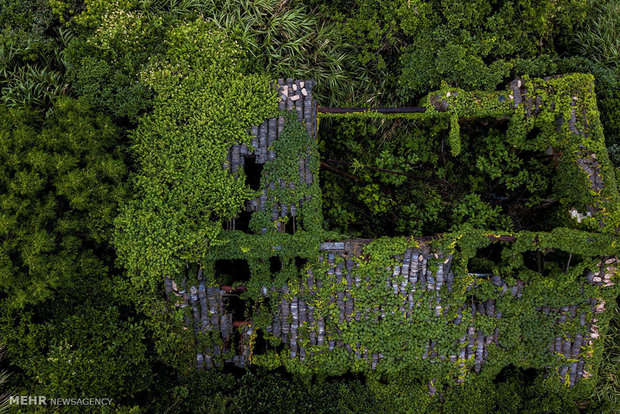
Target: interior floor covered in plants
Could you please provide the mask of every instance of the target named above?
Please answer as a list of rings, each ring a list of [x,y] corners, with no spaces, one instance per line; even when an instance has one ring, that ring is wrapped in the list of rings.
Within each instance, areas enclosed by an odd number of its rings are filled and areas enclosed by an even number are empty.
[[[327,118],[321,120],[319,131],[319,143],[321,155],[321,171],[320,180],[323,198],[324,227],[329,230],[335,230],[354,237],[368,237],[410,235],[419,236],[452,231],[467,223],[474,227],[502,231],[536,230],[546,231],[560,225],[559,204],[553,195],[555,170],[558,164],[557,154],[531,151],[510,142],[506,135],[510,120],[504,118],[492,119],[460,120],[462,152],[453,157],[448,144],[449,126],[447,121],[399,118],[393,119],[341,119]]]

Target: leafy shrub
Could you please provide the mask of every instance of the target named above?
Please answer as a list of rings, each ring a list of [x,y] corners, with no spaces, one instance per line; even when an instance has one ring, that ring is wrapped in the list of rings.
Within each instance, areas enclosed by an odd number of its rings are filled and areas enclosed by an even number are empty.
[[[302,382],[298,379],[287,379],[277,372],[259,370],[255,372],[248,372],[240,379],[237,390],[233,395],[232,405],[228,412],[233,413],[288,413],[292,412],[307,413],[370,413],[377,412],[378,403],[373,397],[372,392],[358,380],[352,379],[331,379],[307,382]]]
[[[221,166],[231,145],[241,142],[249,143],[248,129],[274,113],[276,101],[267,79],[257,75],[246,75],[241,72],[241,51],[232,41],[201,19],[171,29],[166,38],[167,50],[165,60],[156,63],[142,74],[144,81],[154,88],[156,94],[153,112],[144,117],[132,136],[134,154],[139,170],[133,178],[135,197],[124,208],[116,223],[116,246],[128,269],[156,283],[165,275],[174,275],[188,263],[199,262],[211,243],[216,243],[221,228],[221,220],[233,218],[240,210],[243,202],[255,193],[246,186],[244,176],[234,177]]]
[[[466,223],[475,228],[483,229],[486,228],[494,228],[508,230],[513,226],[507,217],[502,215],[501,208],[498,206],[493,207],[481,200],[479,194],[470,194],[464,197],[462,201],[457,203],[452,213],[454,222],[459,223]]]
[[[572,32],[574,24],[584,19],[586,9],[584,0],[565,0],[558,2],[540,2],[518,1],[495,5],[485,0],[465,2],[448,0],[430,2],[431,6],[424,20],[408,33],[414,41],[401,56],[402,72],[399,83],[402,88],[401,94],[403,98],[415,97],[437,88],[442,80],[454,85],[472,89],[494,89],[511,76],[536,73],[548,75],[554,71],[553,59],[557,56],[553,41],[561,40],[558,35],[567,36]],[[531,73],[529,63],[535,63]]]
[[[67,76],[77,94],[87,96],[98,108],[102,108],[117,119],[129,120],[131,125],[137,122],[138,116],[150,108],[152,93],[147,86],[140,82],[138,75],[150,58],[161,54],[161,34],[156,23],[139,11],[132,11],[135,2],[123,3],[88,1],[83,13],[78,14],[71,22],[79,34],[67,47]]]
[[[0,247],[1,333],[10,365],[19,368],[11,378],[13,392],[27,392],[43,395],[70,397],[82,395],[122,398],[147,388],[151,380],[146,346],[143,341],[146,333],[141,321],[131,318],[131,289],[120,276],[114,276],[113,259],[108,242],[119,202],[125,197],[126,166],[118,132],[108,118],[97,114],[82,101],[64,98],[54,103],[52,115],[46,119],[33,110],[0,108],[0,236],[3,242]]]
[[[30,321],[29,328],[31,332],[20,339],[28,345],[14,361],[31,376],[38,378],[38,386],[30,391],[38,391],[46,395],[62,397],[70,397],[82,395],[101,396],[118,400],[129,397],[138,392],[148,388],[151,382],[150,357],[144,344],[145,330],[140,321],[124,320],[116,306],[100,306],[77,305],[78,312],[68,315],[64,318],[53,318],[42,326]],[[112,293],[100,290],[98,294],[110,295]],[[28,361],[21,359],[28,355]]]

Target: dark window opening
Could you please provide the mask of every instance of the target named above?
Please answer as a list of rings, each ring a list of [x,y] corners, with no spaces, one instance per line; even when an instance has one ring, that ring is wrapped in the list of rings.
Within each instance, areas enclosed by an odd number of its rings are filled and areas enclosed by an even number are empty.
[[[273,256],[269,258],[270,266],[270,272],[275,273],[276,273],[282,270],[283,266],[282,262],[279,256]]]
[[[542,252],[538,251],[527,251],[522,253],[524,266],[529,269],[535,272],[542,273],[544,266],[544,258]]]
[[[236,322],[243,322],[249,319],[250,315],[247,312],[252,308],[247,304],[247,300],[242,300],[239,295],[234,294],[230,294],[226,296],[226,313],[232,313],[232,318],[233,324]]]
[[[468,261],[468,272],[479,274],[480,276],[487,275],[490,277],[501,262],[504,245],[499,242],[494,242],[485,247],[477,249],[475,256]]]
[[[223,226],[224,230],[228,231],[237,230],[241,231],[245,233],[250,233],[249,226],[252,215],[252,212],[242,211],[236,218],[229,220],[223,222]]]
[[[260,190],[260,183],[264,166],[264,164],[257,164],[255,156],[245,156],[244,169],[245,174],[246,178],[246,182],[252,190]]]
[[[297,256],[294,260],[295,260],[295,265],[300,272],[304,271],[306,266],[308,262],[308,259]]]
[[[235,220],[235,226],[234,230],[238,230],[243,232],[245,233],[249,233],[249,225],[252,214],[251,212],[244,211],[239,214],[239,215]]]
[[[249,281],[251,274],[248,262],[245,260],[237,259],[235,260],[216,260],[215,265],[215,277],[218,282],[223,285],[231,285],[236,282],[242,282]]]
[[[527,142],[531,142],[535,141],[539,134],[541,133],[540,128],[536,127],[533,127],[532,129],[527,132],[526,138]]]
[[[581,255],[577,255],[561,250],[555,249],[548,252],[545,256],[545,260],[547,263],[550,262],[556,263],[560,268],[566,272],[572,267],[577,265],[581,263],[582,259]]]
[[[524,369],[520,368],[517,368],[512,364],[504,367],[496,376],[493,381],[493,383],[497,384],[506,382],[509,379],[517,379],[521,384],[525,385],[529,385],[534,383],[534,381],[538,375],[538,370],[531,368]]]
[[[465,119],[461,119],[459,122],[461,130],[470,135],[474,134],[479,136],[481,134],[487,133],[490,128],[504,135],[507,132],[510,124],[509,119],[504,118],[484,117],[485,118]]]
[[[264,337],[264,333],[262,329],[258,329],[257,332],[256,338],[253,349],[252,351],[254,355],[261,355],[266,353],[268,349],[268,344]]]
[[[548,275],[553,272],[568,272],[573,267],[581,263],[583,258],[579,255],[573,255],[572,253],[556,249],[555,249],[544,252],[536,251],[527,251],[523,253],[523,259],[525,267],[529,269],[544,275]]]
[[[296,217],[291,217],[289,216],[288,222],[282,224],[284,231],[285,232],[289,234],[294,234],[296,231]]]

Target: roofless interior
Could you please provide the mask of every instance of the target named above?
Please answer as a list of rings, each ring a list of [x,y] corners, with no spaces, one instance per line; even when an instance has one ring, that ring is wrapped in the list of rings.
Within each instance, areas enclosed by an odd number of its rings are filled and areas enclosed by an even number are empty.
[[[547,231],[555,227],[559,204],[552,196],[554,173],[557,166],[556,154],[535,153],[513,147],[507,142],[506,133],[510,121],[506,119],[485,118],[472,120],[461,120],[462,152],[457,156],[452,156],[448,143],[449,126],[436,121],[423,121],[405,118],[381,119],[326,118],[321,120],[318,134],[321,164],[320,179],[326,228],[356,237],[404,236],[419,236],[447,232],[467,223],[479,228],[501,231],[536,230]],[[490,168],[492,164],[504,164],[501,170]]]

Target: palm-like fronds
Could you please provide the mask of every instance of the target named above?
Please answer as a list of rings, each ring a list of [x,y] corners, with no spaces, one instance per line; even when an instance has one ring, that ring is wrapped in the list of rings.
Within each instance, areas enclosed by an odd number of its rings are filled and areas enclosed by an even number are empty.
[[[65,51],[70,42],[76,38],[75,33],[71,29],[67,28],[59,28],[58,33],[58,37],[60,41],[60,45],[54,49],[54,54],[57,66],[59,67],[66,68],[67,66],[67,62],[65,58]]]
[[[300,3],[290,3],[284,0],[206,0],[205,4],[204,16],[221,29],[231,34],[248,52],[251,67],[267,71],[274,77],[315,79],[318,83],[316,93],[322,104],[343,103],[373,93],[373,85],[363,67],[356,64],[351,46],[343,42],[340,34],[333,25],[322,22],[320,16]]]
[[[596,62],[608,65],[617,65],[620,59],[620,0],[594,0],[590,16],[582,30],[576,34],[576,40],[579,52]]]
[[[28,65],[17,67],[3,86],[1,92],[0,100],[8,106],[46,106],[52,102],[58,96],[65,94],[67,86],[61,73],[53,70],[46,66]]]
[[[204,11],[205,9],[204,1],[200,0],[141,0],[138,5],[142,11],[152,14],[158,14],[164,12],[170,15],[176,16],[187,17],[195,16],[196,14]]]
[[[6,43],[0,46],[0,102],[10,106],[28,105],[33,106],[48,106],[57,96],[66,94],[68,86],[65,81],[63,75],[66,65],[65,55],[64,51],[69,42],[74,38],[74,34],[69,30],[60,28],[57,32],[57,41],[52,42],[47,49],[41,50],[41,45],[27,36],[18,43]]]
[[[610,323],[608,331],[605,340],[602,363],[599,373],[600,377],[599,382],[594,390],[593,398],[599,402],[606,401],[610,405],[616,407],[620,407],[620,310],[616,306],[614,317]]]

